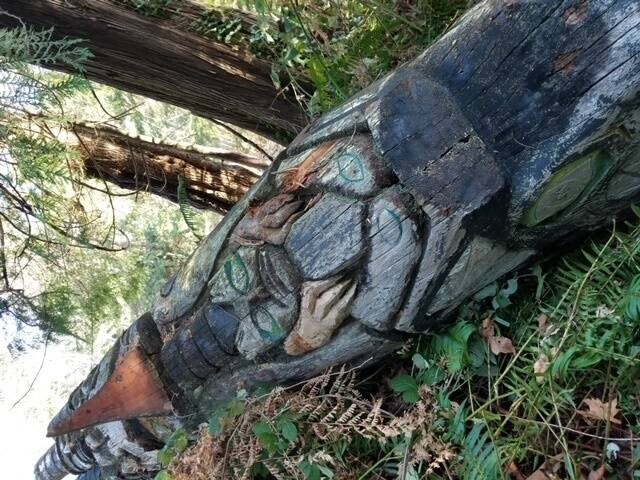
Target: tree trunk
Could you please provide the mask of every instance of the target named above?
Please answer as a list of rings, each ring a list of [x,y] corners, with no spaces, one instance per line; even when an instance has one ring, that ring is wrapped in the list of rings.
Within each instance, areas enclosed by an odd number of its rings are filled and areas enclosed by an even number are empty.
[[[146,191],[176,202],[179,182],[181,177],[189,201],[193,206],[225,213],[236,203],[259,178],[270,162],[239,153],[157,143],[138,137],[130,137],[111,127],[73,124],[68,127],[68,134],[64,140],[68,145],[72,143],[82,159],[85,172],[90,176],[101,179],[127,189]]]
[[[332,365],[385,356],[410,333],[427,331],[447,319],[473,293],[575,235],[604,225],[640,196],[640,11],[635,0],[588,2],[581,0],[543,1],[491,0],[477,4],[453,29],[425,53],[316,122],[296,140],[205,240],[156,300],[151,312],[135,322],[49,425],[49,434],[56,437],[56,445],[37,466],[37,479],[57,479],[58,470],[85,471],[110,452],[112,461],[99,464],[106,478],[119,478],[124,453],[106,444],[162,445],[157,429],[160,415],[193,429],[241,388],[250,391],[260,385],[290,382],[315,375]],[[131,399],[123,393],[119,365],[138,364],[143,353],[145,383],[138,382]],[[140,398],[147,396],[156,407],[152,413]],[[139,468],[154,469],[140,457]]]
[[[270,77],[270,64],[250,56],[247,52],[235,49],[188,30],[183,22],[171,17],[165,20],[146,17],[111,0],[0,0],[0,9],[11,15],[0,15],[0,27],[14,27],[19,24],[12,15],[18,17],[32,28],[55,28],[56,37],[82,38],[94,56],[85,63],[86,74],[89,79],[184,108],[201,117],[220,120],[257,133],[280,142],[301,130],[307,120],[302,108],[296,101],[274,87]],[[59,70],[68,71],[68,66],[58,65]],[[191,2],[182,0],[188,7]]]

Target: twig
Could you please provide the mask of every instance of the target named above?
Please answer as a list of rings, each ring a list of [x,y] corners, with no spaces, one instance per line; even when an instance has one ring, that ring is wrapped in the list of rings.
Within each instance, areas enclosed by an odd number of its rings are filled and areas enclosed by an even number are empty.
[[[11,409],[15,408],[30,392],[32,389],[43,368],[45,362],[47,351],[49,340],[51,335],[51,331],[50,329],[46,336],[43,355],[42,360],[40,366],[28,388],[22,396],[12,405]]]
[[[261,153],[273,163],[274,158],[270,155],[261,147],[258,144],[251,140],[240,132],[221,121],[213,119],[209,120],[215,124],[225,129],[243,141],[249,144],[254,148]]]

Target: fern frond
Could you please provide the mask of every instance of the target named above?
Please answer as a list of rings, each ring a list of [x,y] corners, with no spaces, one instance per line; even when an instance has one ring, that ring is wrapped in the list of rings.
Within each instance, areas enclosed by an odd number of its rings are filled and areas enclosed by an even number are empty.
[[[471,431],[466,437],[463,444],[463,473],[462,478],[470,480],[492,480],[497,479],[500,471],[500,463],[497,451],[489,436],[483,424],[478,423],[473,426]]]
[[[202,231],[202,227],[196,213],[189,203],[188,195],[185,182],[183,176],[178,176],[177,199],[179,208],[185,223],[191,232],[198,240],[202,240],[203,236]]]

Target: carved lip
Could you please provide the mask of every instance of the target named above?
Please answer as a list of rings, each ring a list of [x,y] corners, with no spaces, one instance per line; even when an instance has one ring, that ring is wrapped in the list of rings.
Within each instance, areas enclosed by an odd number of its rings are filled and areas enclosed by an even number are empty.
[[[123,356],[109,378],[98,392],[74,410],[64,409],[49,424],[47,433],[48,437],[58,436],[105,422],[148,416],[172,414],[172,406],[155,368],[150,360],[140,348],[136,347]]]

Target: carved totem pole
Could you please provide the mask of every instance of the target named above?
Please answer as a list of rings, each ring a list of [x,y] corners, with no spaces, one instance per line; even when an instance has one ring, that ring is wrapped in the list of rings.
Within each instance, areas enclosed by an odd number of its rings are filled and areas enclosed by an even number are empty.
[[[379,358],[396,348],[405,335],[426,330],[445,319],[471,294],[575,234],[603,225],[640,196],[640,2],[636,0],[497,0],[482,2],[465,15],[451,31],[420,56],[309,126],[196,250],[188,262],[161,292],[151,312],[136,320],[76,391],[48,427],[56,443],[36,464],[36,479],[57,480],[69,473],[104,479],[148,479],[159,469],[156,453],[175,425],[191,427],[207,419],[216,406],[243,389],[313,376],[330,366],[367,357]]]

